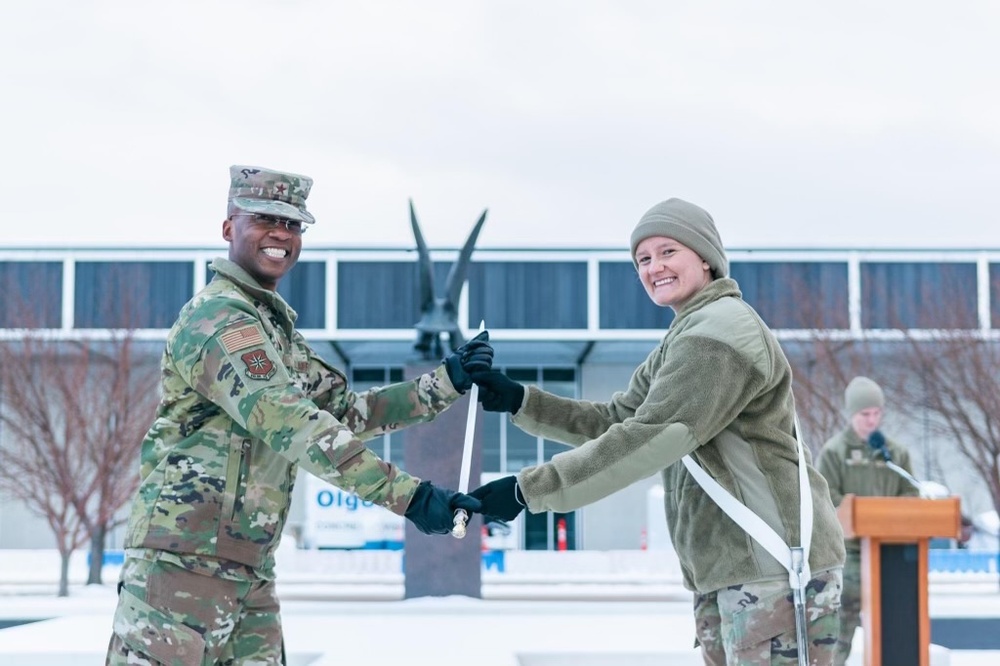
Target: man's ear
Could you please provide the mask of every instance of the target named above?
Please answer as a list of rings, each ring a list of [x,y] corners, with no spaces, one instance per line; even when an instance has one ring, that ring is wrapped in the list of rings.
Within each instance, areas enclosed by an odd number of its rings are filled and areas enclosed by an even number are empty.
[[[233,221],[230,216],[223,221],[222,230],[222,235],[223,239],[230,243],[233,239]]]

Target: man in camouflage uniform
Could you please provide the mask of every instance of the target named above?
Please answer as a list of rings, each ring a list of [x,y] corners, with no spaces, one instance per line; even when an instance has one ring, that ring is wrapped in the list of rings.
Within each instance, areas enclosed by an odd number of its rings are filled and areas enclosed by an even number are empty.
[[[294,328],[296,314],[276,291],[278,282],[298,260],[304,228],[315,221],[304,205],[313,181],[306,177],[254,167],[233,166],[223,237],[229,244],[229,258],[213,261],[214,279],[185,305],[170,332],[162,360],[162,399],[155,420],[142,444],[140,482],[126,535],[126,552],[107,663],[184,665],[284,664],[279,606],[274,586],[274,555],[288,512],[297,467],[411,520],[423,533],[446,534],[452,526],[454,509],[479,510],[478,499],[432,486],[379,459],[363,442],[384,432],[433,419],[471,386],[470,372],[491,368],[493,352],[485,332],[454,352],[437,369],[413,380],[358,393],[348,390],[346,376],[317,355]]]
[[[915,496],[920,493],[912,484],[885,464],[891,461],[912,475],[909,454],[903,446],[886,438],[878,429],[881,423],[885,402],[884,393],[877,383],[866,377],[859,376],[850,381],[845,391],[845,407],[850,419],[849,426],[824,444],[819,457],[817,467],[827,480],[833,504],[839,505],[847,494],[862,496]],[[854,634],[859,625],[862,602],[861,591],[860,541],[856,539],[845,539],[846,559],[844,568],[840,631],[835,662],[836,666],[845,664],[850,653]]]

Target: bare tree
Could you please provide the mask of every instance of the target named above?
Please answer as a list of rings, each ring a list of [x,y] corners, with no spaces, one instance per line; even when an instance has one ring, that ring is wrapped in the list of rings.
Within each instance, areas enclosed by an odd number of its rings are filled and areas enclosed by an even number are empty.
[[[922,380],[907,387],[907,399],[930,414],[928,422],[931,431],[952,443],[954,450],[969,462],[971,467],[984,483],[989,493],[994,510],[1000,513],[1000,342],[983,338],[977,331],[941,332],[930,338],[915,338],[912,333],[908,335],[907,367]]]
[[[956,295],[944,300],[925,293],[886,293],[879,296],[886,307],[868,322],[861,322],[869,328],[860,338],[847,335],[847,331],[825,331],[816,318],[801,325],[812,332],[803,339],[784,344],[793,366],[795,392],[802,426],[814,448],[844,427],[843,389],[851,378],[860,374],[876,377],[899,412],[919,414],[928,433],[948,444],[938,452],[955,452],[968,462],[968,469],[984,483],[994,509],[1000,513],[1000,343],[978,329],[975,298],[959,281],[943,277],[936,286],[940,293]],[[937,455],[931,453],[927,465],[938,467]],[[992,292],[997,294],[1000,284],[993,284]],[[871,302],[871,295],[866,293],[865,302]],[[866,290],[883,288],[876,284]]]
[[[138,460],[142,438],[152,419],[157,399],[157,366],[149,353],[139,349],[131,329],[114,330],[98,339],[60,339],[50,332],[26,327],[18,338],[0,344],[0,422],[3,426],[3,462],[0,466],[0,488],[24,502],[28,509],[44,518],[54,534],[61,561],[59,596],[68,595],[68,562],[73,551],[90,542],[89,583],[100,583],[105,541],[108,532],[122,523],[121,509],[134,493],[138,483]],[[16,290],[7,290],[13,299]]]

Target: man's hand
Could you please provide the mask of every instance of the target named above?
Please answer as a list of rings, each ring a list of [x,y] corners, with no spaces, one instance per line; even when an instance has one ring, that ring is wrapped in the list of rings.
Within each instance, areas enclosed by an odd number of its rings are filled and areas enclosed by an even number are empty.
[[[469,514],[482,512],[479,500],[467,495],[433,486],[429,481],[421,481],[404,515],[408,519],[424,534],[449,534],[454,524],[454,511],[460,508],[466,510]]]
[[[444,361],[449,378],[456,389],[463,394],[472,386],[471,374],[491,371],[494,351],[488,341],[489,337],[488,331],[483,331],[449,355]]]
[[[522,384],[510,379],[502,372],[491,370],[487,372],[480,372],[472,374],[472,381],[480,387],[479,396],[479,402],[483,404],[484,410],[490,412],[509,412],[513,415],[517,413],[524,399],[525,388]]]
[[[481,507],[478,512],[483,514],[486,521],[510,521],[516,518],[524,509],[526,504],[518,486],[516,476],[506,476],[488,483],[470,492],[469,495],[481,502]]]

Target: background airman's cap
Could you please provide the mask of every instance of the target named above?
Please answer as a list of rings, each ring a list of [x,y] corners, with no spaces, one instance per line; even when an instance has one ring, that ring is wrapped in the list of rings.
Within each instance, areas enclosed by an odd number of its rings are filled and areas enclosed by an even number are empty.
[[[306,210],[305,201],[309,193],[313,182],[311,178],[296,174],[276,171],[260,167],[233,165],[230,169],[231,183],[229,194],[229,201],[242,211],[296,220],[306,224],[313,224],[315,220],[314,216]]]
[[[861,410],[875,407],[884,408],[885,404],[884,394],[880,386],[872,380],[863,376],[858,376],[851,380],[845,390],[845,406],[848,414],[852,416]]]

